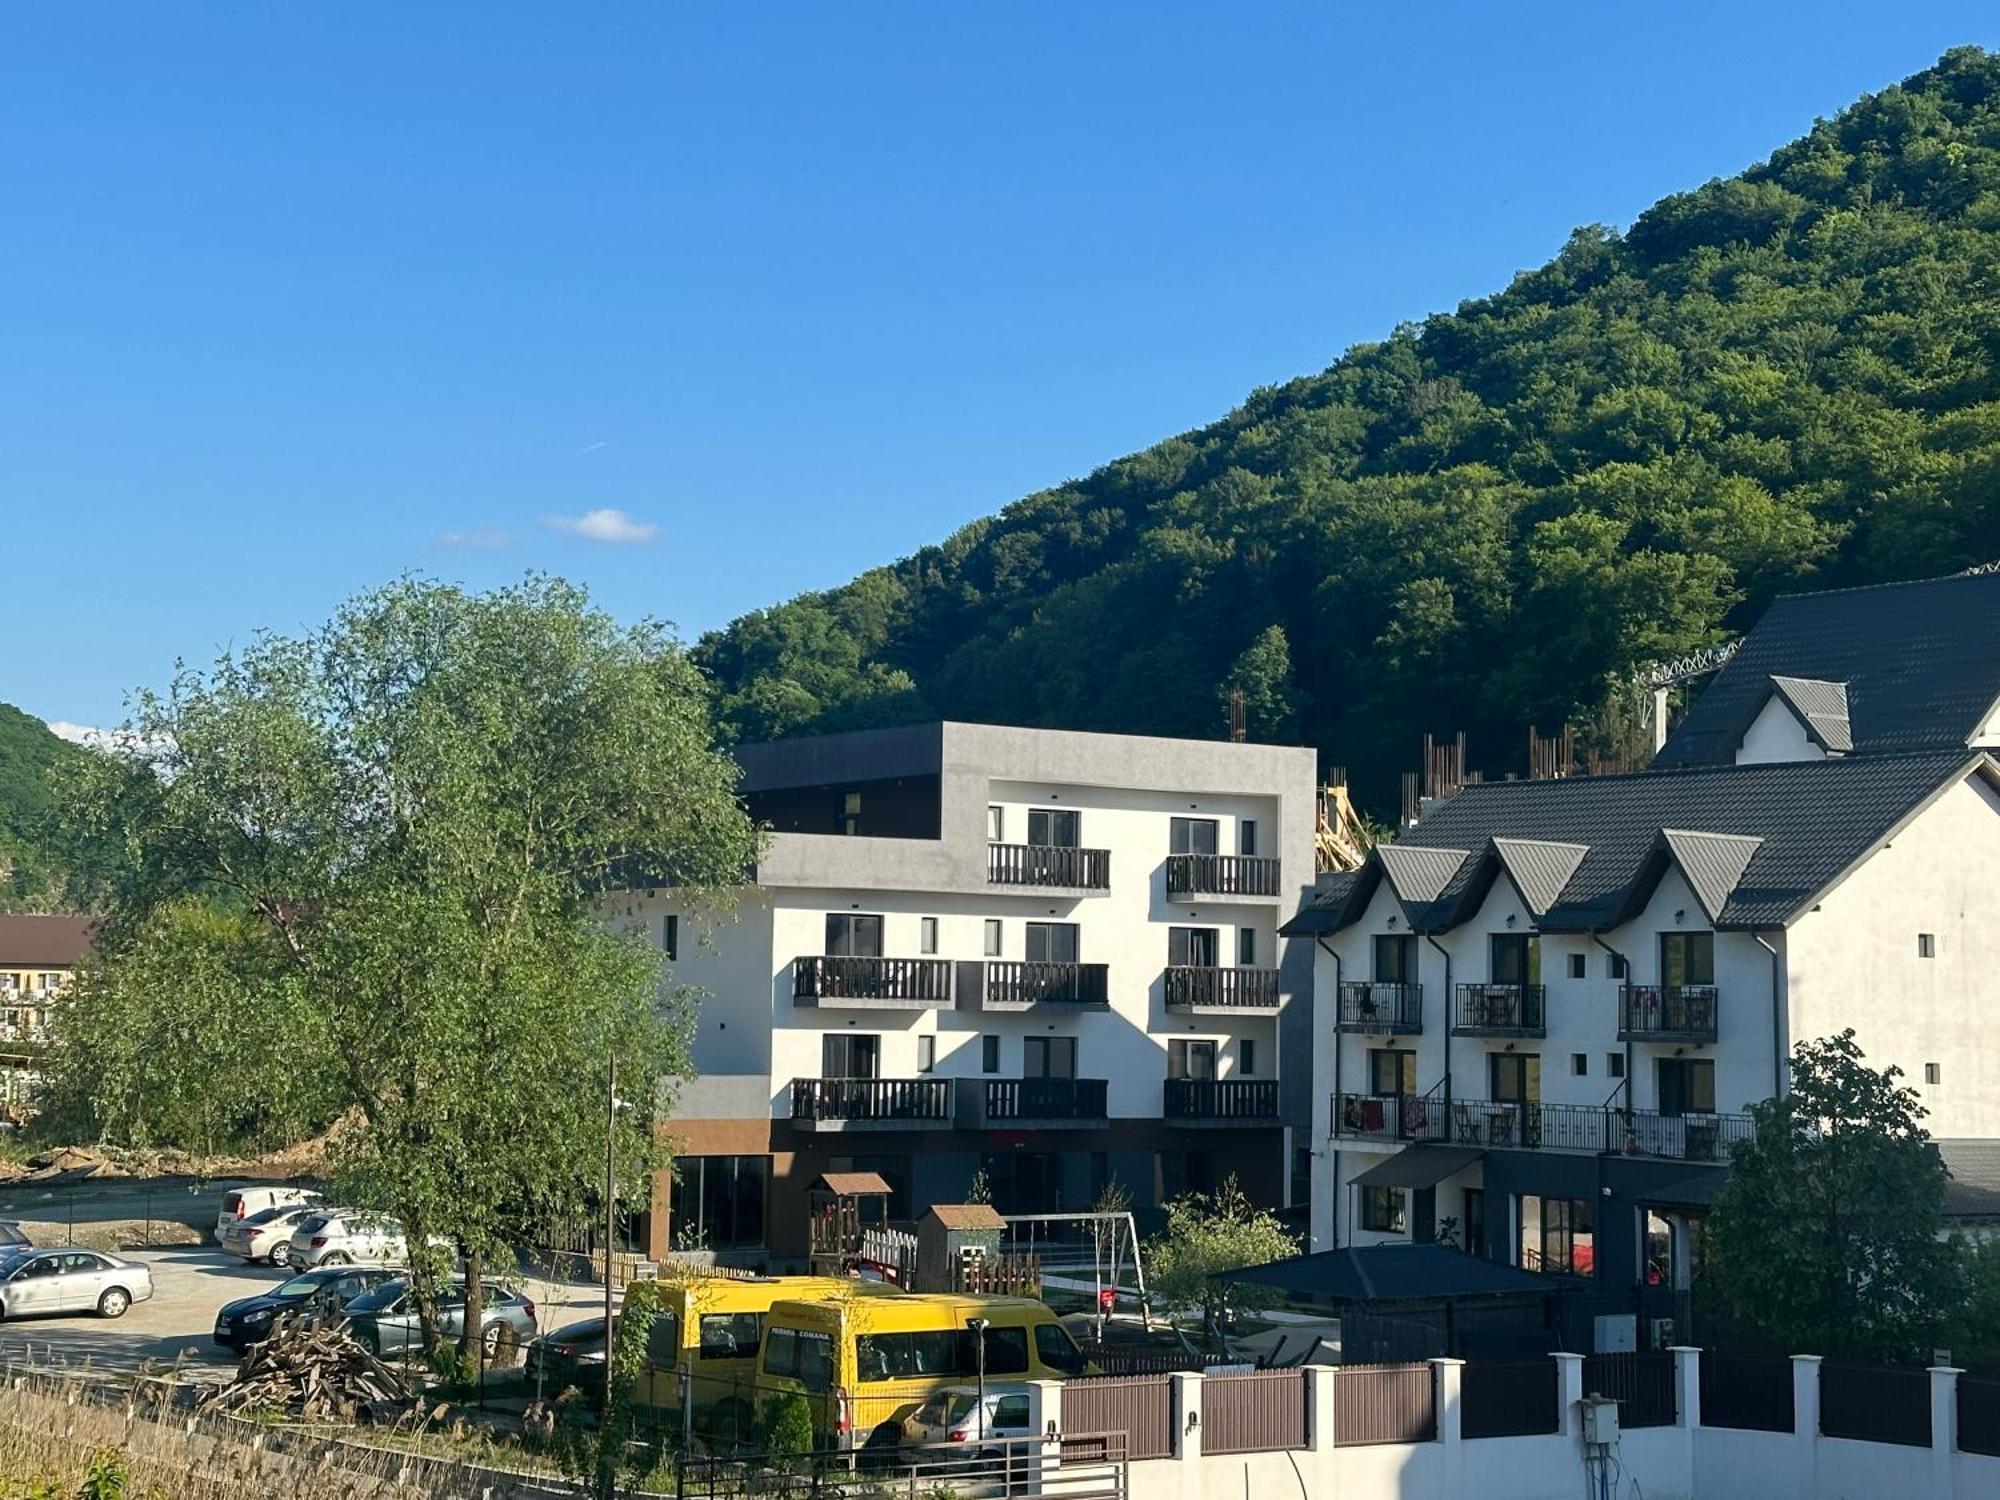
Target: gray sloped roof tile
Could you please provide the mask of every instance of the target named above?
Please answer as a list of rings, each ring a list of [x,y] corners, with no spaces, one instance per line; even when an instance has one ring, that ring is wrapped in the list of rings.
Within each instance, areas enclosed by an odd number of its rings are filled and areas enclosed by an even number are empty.
[[[1421,906],[1436,900],[1453,880],[1470,856],[1468,849],[1412,844],[1400,841],[1379,846],[1376,852],[1382,868],[1399,899],[1408,906]]]
[[[1765,840],[1756,836],[1664,829],[1660,835],[1712,923],[1722,914],[1745,869]]]
[[[1584,844],[1496,836],[1492,841],[1494,852],[1511,877],[1531,912],[1539,917],[1557,904],[1564,889],[1589,850]]]

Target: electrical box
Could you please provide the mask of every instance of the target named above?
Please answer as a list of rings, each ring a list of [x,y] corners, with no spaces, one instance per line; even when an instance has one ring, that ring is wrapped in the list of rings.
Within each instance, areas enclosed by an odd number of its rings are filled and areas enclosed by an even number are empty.
[[[1583,1438],[1586,1445],[1608,1447],[1619,1442],[1619,1418],[1618,1403],[1612,1399],[1590,1396],[1582,1401]]]

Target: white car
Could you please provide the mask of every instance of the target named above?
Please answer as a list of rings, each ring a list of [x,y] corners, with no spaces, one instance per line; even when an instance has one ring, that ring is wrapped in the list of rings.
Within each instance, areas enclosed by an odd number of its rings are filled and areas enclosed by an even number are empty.
[[[292,1235],[305,1217],[321,1211],[310,1203],[266,1208],[234,1222],[220,1232],[219,1240],[224,1252],[242,1257],[249,1262],[265,1261],[274,1266],[282,1266],[288,1262]]]
[[[1029,1392],[1018,1386],[988,1384],[984,1395],[985,1409],[982,1423],[978,1389],[975,1385],[954,1386],[936,1393],[905,1422],[905,1441],[916,1444],[953,1443],[977,1444],[982,1441],[1030,1437]]]
[[[110,1319],[122,1316],[132,1303],[149,1300],[154,1292],[149,1268],[108,1253],[74,1249],[17,1252],[0,1262],[0,1316],[9,1319],[33,1315],[93,1312]]]
[[[318,1204],[320,1195],[309,1190],[284,1186],[248,1186],[227,1191],[223,1196],[214,1228],[214,1236],[219,1244],[230,1226],[272,1207]]]
[[[305,1215],[294,1228],[287,1252],[288,1263],[297,1271],[315,1267],[364,1263],[404,1263],[407,1258],[407,1247],[401,1227],[392,1218],[380,1213],[346,1210],[316,1210]]]

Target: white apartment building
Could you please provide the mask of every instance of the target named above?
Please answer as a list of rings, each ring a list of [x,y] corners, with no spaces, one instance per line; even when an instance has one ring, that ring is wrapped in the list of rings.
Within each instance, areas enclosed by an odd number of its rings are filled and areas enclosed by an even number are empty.
[[[1311,1106],[1304,1052],[1288,1078],[1286,998],[1310,984],[1310,956],[1278,934],[1313,882],[1315,754],[1303,749],[942,723],[741,747],[742,794],[752,814],[773,829],[769,848],[731,919],[705,925],[677,908],[671,890],[620,893],[612,914],[653,934],[669,957],[667,983],[700,988],[693,1052],[696,1074],[671,1115],[677,1169],[656,1191],[648,1248],[701,1246],[743,1263],[791,1263],[806,1255],[805,1193],[826,1171],[875,1171],[892,1185],[891,1217],[910,1219],[928,1203],[960,1201],[982,1171],[1002,1212],[1083,1210],[1115,1178],[1143,1211],[1184,1188],[1208,1188],[1231,1172],[1266,1203],[1286,1201],[1290,1135],[1303,1139]],[[1301,1006],[1290,1026],[1303,1050],[1310,1021]]]
[[[1792,1045],[1851,1028],[1872,1065],[1897,1064],[1923,1100],[1934,1136],[2000,1138],[2000,769],[1988,753],[2000,694],[2000,577],[1980,576],[1785,599],[1771,609],[1644,774],[1472,785],[1436,805],[1357,872],[1321,878],[1314,901],[1286,930],[1315,943],[1312,1248],[1451,1236],[1469,1250],[1510,1264],[1592,1278],[1602,1348],[1672,1336],[1692,1274],[1693,1228],[1721,1181],[1730,1142],[1749,1132],[1748,1107],[1783,1090]]]

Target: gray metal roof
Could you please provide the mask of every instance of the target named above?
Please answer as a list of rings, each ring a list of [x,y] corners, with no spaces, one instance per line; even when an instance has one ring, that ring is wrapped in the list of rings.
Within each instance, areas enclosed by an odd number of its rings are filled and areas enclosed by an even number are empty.
[[[1558,902],[1563,890],[1588,851],[1586,845],[1530,839],[1494,837],[1491,845],[1532,913],[1539,918]]]
[[[1469,850],[1419,846],[1396,842],[1379,847],[1380,864],[1399,899],[1407,906],[1416,907],[1434,901],[1446,887],[1469,854]]]
[[[1770,698],[1774,676],[1845,685],[1852,751],[1865,754],[1964,746],[2000,697],[2000,572],[1792,596],[1775,600],[1729,662],[1698,697],[1653,763],[1657,767],[1728,763],[1749,724]]]
[[[1775,928],[1797,917],[1906,819],[1949,785],[1974,772],[2000,780],[2000,770],[1985,753],[1956,750],[1899,756],[1846,756],[1815,761],[1700,767],[1626,775],[1472,785],[1438,804],[1393,844],[1379,846],[1355,879],[1325,893],[1288,925],[1287,932],[1328,932],[1357,920],[1391,860],[1411,868],[1420,849],[1456,866],[1434,901],[1410,911],[1415,925],[1437,931],[1471,915],[1498,861],[1491,851],[1501,839],[1582,846],[1586,851],[1537,925],[1549,930],[1602,930],[1632,917],[1671,861],[1684,871],[1699,900],[1717,902],[1710,921],[1724,928]]]
[[[1934,1141],[1950,1176],[1945,1191],[1944,1211],[1947,1217],[1957,1219],[2000,1219],[2000,1140],[1988,1138],[1940,1139]]]
[[[1569,1278],[1525,1270],[1437,1244],[1389,1244],[1333,1250],[1291,1257],[1259,1266],[1217,1273],[1209,1279],[1219,1282],[1246,1282],[1282,1289],[1303,1297],[1339,1303],[1464,1298],[1509,1295],[1547,1297],[1581,1285]]]
[[[1812,738],[1830,753],[1847,753],[1853,746],[1846,683],[1773,674],[1770,680],[1775,693],[1782,697],[1804,724]]]

